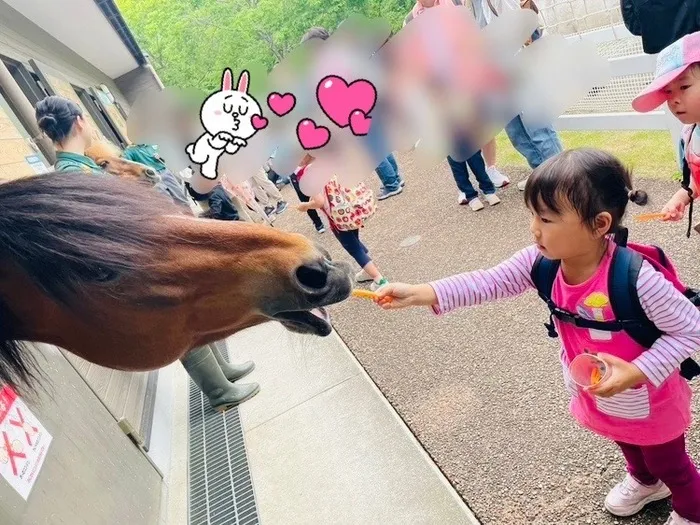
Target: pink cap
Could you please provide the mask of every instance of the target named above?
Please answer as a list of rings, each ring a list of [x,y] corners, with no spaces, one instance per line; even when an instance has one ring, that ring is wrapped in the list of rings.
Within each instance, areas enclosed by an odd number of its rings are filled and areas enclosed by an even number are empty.
[[[667,100],[666,95],[662,92],[665,87],[685,72],[693,63],[700,62],[700,31],[685,36],[663,49],[658,55],[654,80],[632,101],[632,107],[637,111],[642,113],[651,111],[657,108]]]

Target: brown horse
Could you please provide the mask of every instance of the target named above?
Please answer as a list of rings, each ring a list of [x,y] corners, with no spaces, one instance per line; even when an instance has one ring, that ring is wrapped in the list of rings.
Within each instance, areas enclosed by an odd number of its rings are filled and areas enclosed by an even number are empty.
[[[156,176],[156,171],[153,169],[142,164],[121,158],[121,153],[117,148],[106,142],[95,142],[85,151],[85,155],[90,158],[99,166],[108,173],[134,180],[153,180]]]
[[[346,299],[351,291],[350,266],[330,261],[329,254],[302,236],[255,224],[195,218],[147,185],[115,177],[74,173],[51,173],[17,180],[0,185],[0,381],[16,386],[33,386],[36,377],[31,355],[23,350],[20,341],[34,341],[57,345],[94,363],[111,368],[136,371],[160,368],[176,360],[195,347],[220,340],[247,327],[277,320],[290,330],[324,336],[332,330],[323,307]]]

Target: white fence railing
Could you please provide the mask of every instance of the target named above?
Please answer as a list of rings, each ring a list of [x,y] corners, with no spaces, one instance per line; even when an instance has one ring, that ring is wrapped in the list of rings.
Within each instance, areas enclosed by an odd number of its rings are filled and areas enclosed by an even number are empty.
[[[584,33],[567,36],[567,40],[585,39],[595,43],[602,52],[616,46],[618,52],[607,53],[614,55],[608,58],[611,68],[612,78],[608,86],[593,89],[579,105],[557,119],[555,127],[560,130],[668,130],[675,144],[679,140],[682,126],[668,111],[665,105],[657,110],[643,114],[632,111],[630,104],[632,97],[651,80],[655,68],[656,56],[643,53],[636,37],[630,33],[622,23]],[[589,109],[608,108],[621,109],[621,111],[596,112]],[[625,47],[633,53],[624,54]],[[624,56],[616,56],[621,49]]]

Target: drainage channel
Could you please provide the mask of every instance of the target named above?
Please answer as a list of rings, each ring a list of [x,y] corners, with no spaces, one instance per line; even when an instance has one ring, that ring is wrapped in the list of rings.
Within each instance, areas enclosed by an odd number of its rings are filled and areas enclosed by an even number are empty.
[[[260,523],[238,407],[229,410],[223,414],[214,411],[205,397],[196,385],[190,380],[189,395],[189,525],[256,525]]]

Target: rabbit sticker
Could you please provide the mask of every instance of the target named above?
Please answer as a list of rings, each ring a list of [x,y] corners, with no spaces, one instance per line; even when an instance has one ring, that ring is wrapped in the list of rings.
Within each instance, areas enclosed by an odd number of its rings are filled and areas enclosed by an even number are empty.
[[[233,79],[231,70],[227,68],[223,73],[221,90],[210,95],[203,103],[200,112],[200,119],[205,131],[194,143],[188,144],[185,150],[192,162],[201,165],[201,173],[206,179],[215,180],[218,176],[217,169],[219,158],[224,152],[233,155],[242,147],[246,147],[248,139],[267,126],[268,120],[263,117],[260,105],[247,91],[249,82],[249,74],[247,70],[241,73],[236,90],[232,89]]]

